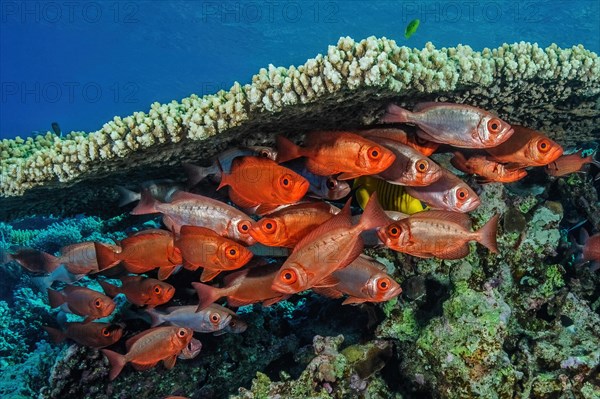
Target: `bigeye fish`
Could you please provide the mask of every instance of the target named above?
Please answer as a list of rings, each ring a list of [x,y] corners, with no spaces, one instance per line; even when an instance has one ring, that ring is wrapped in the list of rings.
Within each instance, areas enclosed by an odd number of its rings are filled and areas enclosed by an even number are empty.
[[[61,330],[43,325],[43,329],[47,331],[54,343],[61,343],[67,338],[81,345],[94,348],[102,348],[111,345],[120,340],[124,331],[120,326],[115,324],[94,322],[88,323],[72,322],[74,323],[66,323],[66,330]]]
[[[389,276],[385,271],[385,266],[374,259],[365,255],[361,255],[347,266],[334,272],[332,276],[340,282],[333,287],[313,288],[314,291],[321,295],[331,298],[339,298],[345,295],[349,296],[343,301],[342,305],[351,304],[358,304],[366,302],[385,302],[399,295],[402,291],[400,285]]]
[[[119,375],[123,368],[127,363],[131,363],[136,370],[145,370],[153,367],[161,361],[166,369],[172,369],[176,362],[177,357],[188,345],[193,337],[193,331],[187,328],[171,326],[158,327],[147,330],[129,339],[126,343],[127,353],[123,355],[113,351],[105,349],[101,350],[109,361],[111,368],[109,374],[109,380],[113,380]]]
[[[272,283],[279,271],[280,264],[268,264],[248,268],[227,275],[223,280],[224,284],[222,288],[215,287],[200,283],[191,282],[198,295],[199,303],[196,311],[201,311],[222,297],[226,297],[228,306],[235,307],[243,306],[254,303],[261,302],[263,306],[269,306],[275,303],[288,298],[290,295],[283,294],[272,289]]]
[[[360,234],[364,231],[380,227],[389,223],[389,219],[377,202],[377,195],[373,194],[366,206],[365,210],[357,224],[353,225],[350,210],[350,199],[342,211],[315,229],[301,240],[294,248],[294,250],[281,267],[279,273],[273,280],[272,289],[285,294],[293,294],[317,286],[333,286],[339,282],[330,275],[335,271],[345,267],[357,258],[363,250],[364,244]]]
[[[309,183],[309,191],[308,195],[312,197],[320,198],[334,201],[343,198],[351,192],[350,186],[347,182],[336,179],[334,176],[323,176],[317,175],[309,171],[305,164],[305,161],[300,159],[295,159],[282,164],[282,166],[289,168],[305,178]]]
[[[226,325],[224,329],[219,331],[214,332],[213,335],[217,336],[222,335],[226,333],[236,334],[240,334],[246,331],[248,324],[244,321],[234,312],[226,308],[223,308],[228,310],[232,313],[232,317],[230,322]]]
[[[583,150],[579,150],[578,152],[571,154],[563,155],[546,166],[545,170],[548,175],[558,177],[581,171],[584,165],[588,164],[592,164],[599,168],[600,168],[600,162],[594,159],[595,153],[583,158]]]
[[[163,312],[148,308],[147,313],[151,316],[152,322],[152,328],[164,323],[176,326],[189,328],[195,332],[204,333],[211,333],[223,330],[230,322],[232,318],[230,310],[216,304],[212,304],[200,312],[196,312],[197,306],[181,306],[169,307]]]
[[[198,340],[194,338],[192,338],[192,339],[188,344],[180,353],[177,357],[178,357],[178,359],[186,360],[193,359],[199,354],[202,348],[202,343]],[[172,398],[176,398],[178,397],[174,397]]]
[[[51,308],[61,307],[63,311],[85,317],[84,323],[88,323],[96,319],[105,317],[111,314],[115,308],[115,303],[107,296],[103,294],[85,287],[73,286],[66,286],[62,291],[58,291],[48,288],[47,290],[49,299],[49,303]]]
[[[137,306],[146,306],[150,308],[164,304],[171,300],[175,292],[175,288],[170,284],[151,278],[147,278],[140,276],[124,276],[119,278],[122,283],[121,287],[110,284],[105,281],[99,281],[99,283],[107,295],[113,298],[119,294],[124,294],[129,302]]]
[[[563,150],[561,146],[540,132],[518,125],[513,125],[514,133],[509,139],[497,146],[484,149],[489,153],[492,160],[505,164],[506,168],[513,169],[523,168],[531,166],[543,166],[555,161],[563,154]]]
[[[164,280],[182,263],[181,251],[175,247],[172,233],[164,230],[154,229],[153,230],[141,231],[131,236],[126,238],[120,242],[120,251],[101,243],[95,242],[95,248],[99,269],[102,270],[112,267],[121,262],[128,272],[137,274],[144,273],[159,267],[159,279]]]
[[[184,163],[183,167],[188,177],[188,186],[193,187],[209,176],[214,176],[220,180],[222,172],[229,174],[234,160],[239,157],[246,156],[258,156],[272,160],[276,160],[277,153],[273,148],[261,146],[253,146],[251,147],[239,147],[228,149],[218,155],[214,162],[209,167],[203,167],[188,163]]]
[[[200,195],[184,192],[176,192],[170,204],[156,201],[149,193],[143,192],[141,201],[131,212],[131,214],[138,215],[154,213],[163,213],[163,223],[172,231],[178,234],[182,225],[189,225],[209,228],[222,236],[250,245],[255,243],[254,239],[249,235],[252,219],[241,211],[220,201]]]
[[[506,165],[490,160],[486,156],[478,155],[471,155],[468,159],[461,153],[455,151],[454,156],[451,160],[451,164],[457,169],[465,173],[477,175],[477,181],[481,184],[493,182],[497,182],[508,183],[517,181],[525,177],[528,173],[523,169],[510,169],[506,167]]]
[[[582,262],[591,262],[591,271],[595,271],[600,269],[600,233],[590,236],[585,229],[581,229],[580,233],[581,251],[581,255],[578,259]]]
[[[416,104],[412,112],[392,104],[389,105],[381,121],[385,123],[410,123],[418,126],[417,134],[427,140],[464,148],[485,148],[494,147],[506,141],[514,132],[513,128],[507,123],[489,112],[469,105],[439,102],[430,102]]]
[[[219,189],[229,185],[229,199],[241,208],[255,208],[257,214],[267,213],[281,205],[297,203],[307,192],[310,185],[306,179],[290,169],[284,167],[269,159],[257,157],[237,157],[232,164],[231,173],[222,173]]]
[[[222,237],[215,232],[206,228],[194,226],[182,226],[179,237],[174,244],[180,249],[183,260],[183,264],[186,269],[195,270],[200,267],[204,268],[203,272],[200,279],[203,282],[210,281],[221,272],[235,270],[240,268],[246,264],[253,256],[252,252],[240,244],[232,240]]]
[[[442,177],[431,185],[422,187],[405,187],[406,192],[411,196],[425,203],[431,208],[465,213],[474,210],[480,205],[481,201],[475,192],[462,180],[450,172],[443,168],[442,171]]]
[[[183,185],[179,184],[173,180],[169,179],[161,179],[159,180],[154,180],[146,181],[140,184],[140,191],[134,191],[119,185],[115,186],[116,189],[119,194],[119,201],[118,206],[121,207],[141,199],[141,192],[147,190],[152,196],[152,197],[161,202],[171,202],[173,196],[177,191],[184,190]]]
[[[411,186],[427,186],[441,178],[442,174],[441,168],[433,161],[414,149],[408,146],[387,138],[367,136],[368,138],[392,151],[395,156],[395,159],[391,166],[384,171],[377,174],[376,176],[381,178],[392,184]]]
[[[378,236],[385,246],[394,250],[414,256],[424,258],[459,259],[469,255],[469,241],[476,241],[488,248],[493,253],[498,253],[496,239],[499,214],[494,215],[482,228],[475,232],[471,231],[471,219],[464,213],[444,211],[424,211],[390,224],[386,227],[378,230]]]
[[[340,174],[337,178],[341,180],[346,180],[365,175],[376,174],[385,170],[393,163],[395,157],[391,151],[370,140],[350,132],[328,131],[307,133],[305,140],[305,147],[300,147],[281,135],[277,137],[278,158],[277,162],[281,163],[301,157],[307,157],[306,166],[309,171],[315,174],[325,176]]]
[[[396,141],[400,143],[408,146],[416,150],[427,157],[431,155],[436,151],[440,144],[430,141],[428,141],[422,138],[417,134],[410,134],[401,129],[395,128],[376,128],[355,132],[365,137],[378,137]]]
[[[406,191],[404,186],[396,185],[387,182],[381,179],[369,176],[364,176],[354,180],[355,195],[358,203],[362,209],[364,209],[372,193],[377,192],[378,199],[383,209],[389,211],[399,212],[410,215],[427,209],[426,205],[419,200],[409,195]]]
[[[406,26],[404,35],[406,39],[410,38],[416,31],[419,26],[420,22],[420,20],[418,19],[413,19],[415,20],[410,21],[408,25]]]
[[[305,203],[290,206],[268,215],[261,219],[253,223],[250,233],[253,238],[260,243],[268,246],[293,248],[300,240],[314,229],[335,215],[340,210],[324,202],[318,202],[316,203]]]

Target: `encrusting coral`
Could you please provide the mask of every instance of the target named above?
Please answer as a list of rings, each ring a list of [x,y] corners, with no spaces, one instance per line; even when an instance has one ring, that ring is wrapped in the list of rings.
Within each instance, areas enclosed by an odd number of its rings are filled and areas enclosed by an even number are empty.
[[[55,212],[72,213],[91,208],[102,209],[97,199],[110,197],[112,185],[125,180],[134,184],[152,178],[180,176],[180,162],[185,161],[206,161],[231,140],[240,138],[257,142],[272,142],[274,133],[283,132],[291,136],[317,128],[353,128],[373,122],[383,106],[393,98],[401,105],[427,100],[471,103],[494,111],[512,123],[523,123],[542,130],[565,145],[580,142],[593,136],[594,120],[599,115],[600,61],[597,55],[578,45],[565,50],[553,45],[543,50],[536,44],[522,42],[477,52],[466,46],[437,49],[429,42],[423,50],[400,47],[391,39],[370,37],[359,42],[345,36],[324,55],[319,55],[300,66],[285,68],[271,65],[254,76],[251,83],[243,85],[236,82],[230,90],[200,97],[195,95],[165,104],[154,103],[148,113],[138,112],[124,118],[116,117],[97,131],[87,134],[78,131],[61,138],[50,133],[35,138],[3,140],[0,146],[1,162],[0,217],[8,219],[23,211],[23,202],[27,204],[28,212],[55,207]],[[25,194],[26,201],[17,197]]]

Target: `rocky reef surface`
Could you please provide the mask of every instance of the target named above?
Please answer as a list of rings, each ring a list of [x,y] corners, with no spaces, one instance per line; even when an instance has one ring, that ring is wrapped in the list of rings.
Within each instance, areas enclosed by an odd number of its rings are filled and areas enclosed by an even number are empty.
[[[265,309],[257,304],[238,311],[249,326],[243,334],[202,335],[203,350],[196,359],[179,361],[172,371],[158,367],[141,373],[127,368],[117,380],[109,384],[107,361],[98,351],[73,345],[54,346],[40,327],[53,323],[54,315],[32,277],[12,262],[2,267],[0,285],[0,330],[0,396],[15,398],[163,398],[171,394],[195,398],[409,398],[600,398],[600,274],[576,262],[570,227],[584,219],[588,228],[599,231],[598,198],[600,183],[585,173],[557,179],[533,172],[522,182],[508,185],[468,183],[477,190],[483,204],[471,215],[477,228],[497,212],[502,214],[498,238],[500,254],[494,255],[474,244],[468,257],[455,261],[415,258],[384,249],[369,249],[368,254],[383,262],[404,291],[400,298],[386,303],[348,306],[309,292]],[[205,161],[232,143],[271,143],[276,132],[294,136],[316,128],[354,128],[372,122],[390,100],[407,106],[426,100],[465,102],[492,110],[508,121],[540,129],[563,145],[598,143],[600,135],[600,62],[597,55],[580,47],[543,49],[525,42],[476,53],[466,46],[437,50],[430,45],[420,51],[396,46],[393,41],[371,38],[358,42],[345,38],[301,67],[263,69],[248,86],[236,84],[230,92],[153,106],[150,112],[108,122],[100,131],[88,134],[74,133],[62,139],[52,136],[3,142],[0,213],[0,252],[16,244],[55,253],[62,245],[89,240],[121,239],[128,232],[155,226],[158,218],[133,218],[115,206],[114,184],[135,184],[148,178],[181,177],[180,161]],[[132,333],[148,326],[141,320],[126,320],[123,311],[113,321],[125,323]],[[195,301],[184,296],[176,301]]]

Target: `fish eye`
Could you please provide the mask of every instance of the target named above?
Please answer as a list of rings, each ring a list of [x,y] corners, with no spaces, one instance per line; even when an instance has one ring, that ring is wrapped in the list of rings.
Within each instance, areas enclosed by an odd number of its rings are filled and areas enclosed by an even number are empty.
[[[108,328],[107,329],[106,327],[101,330],[101,334],[106,337],[108,337],[112,334],[111,333]]]
[[[242,233],[245,233],[249,231],[250,229],[250,222],[248,221],[243,221],[239,223],[238,224],[238,231]]]
[[[281,176],[280,181],[281,185],[286,188],[290,186],[292,181],[292,179],[290,175],[288,174]]]
[[[211,323],[216,324],[220,323],[221,317],[218,313],[213,313],[210,315],[210,319]]]
[[[378,280],[377,285],[378,289],[381,291],[386,291],[390,289],[391,283],[389,279],[390,278],[382,278]]]
[[[428,162],[425,160],[419,160],[416,165],[418,170],[421,172],[425,172],[428,168]]]
[[[462,200],[466,199],[468,195],[467,190],[463,188],[462,188],[458,190],[456,195],[457,199]]]
[[[238,250],[234,246],[230,246],[225,249],[225,253],[226,257],[230,259],[234,259],[236,258],[238,254]]]
[[[330,190],[332,190],[336,188],[337,184],[337,180],[336,180],[332,178],[328,178],[326,184],[327,188]]]
[[[544,153],[549,151],[550,147],[550,143],[546,140],[542,140],[538,142],[537,148],[540,152]]]
[[[265,219],[261,225],[262,230],[266,233],[274,233],[277,227],[277,223],[274,220],[270,219]]]
[[[381,151],[379,147],[371,147],[370,149],[369,147],[368,154],[369,158],[373,159],[374,160],[379,159],[381,156]]]
[[[160,286],[159,285],[155,285],[154,287],[154,291],[156,294],[160,294],[162,290]]]
[[[177,334],[181,337],[185,337],[187,334],[186,330],[184,329],[179,329]]]
[[[280,278],[282,282],[289,285],[294,284],[297,280],[297,275],[295,271],[290,269],[284,269],[280,274]]]
[[[395,225],[391,225],[388,229],[388,233],[392,238],[396,238],[399,237],[400,233],[400,229]]]
[[[94,306],[97,308],[101,308],[102,306],[102,302],[100,298],[97,298],[94,302]]]
[[[489,132],[493,134],[497,134],[500,133],[501,129],[501,122],[498,118],[493,118],[488,121],[487,126]]]

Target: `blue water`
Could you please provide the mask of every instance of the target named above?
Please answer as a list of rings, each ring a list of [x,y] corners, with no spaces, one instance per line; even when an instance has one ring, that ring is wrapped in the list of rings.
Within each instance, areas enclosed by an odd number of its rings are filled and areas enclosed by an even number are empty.
[[[249,1],[75,1],[71,2],[11,1],[0,2],[0,139],[48,132],[53,121],[58,121],[64,132],[75,130],[94,131],[117,114],[123,116],[148,109],[151,103],[178,100],[193,93],[201,95],[229,88],[235,80],[245,83],[261,68],[270,64],[285,66],[301,64],[318,53],[322,53],[341,36],[350,36],[358,40],[372,35],[393,38],[399,43],[420,48],[429,40],[439,47],[467,44],[476,49],[498,46],[505,42],[530,41],[546,46],[554,42],[563,47],[581,44],[596,52],[600,52],[600,2],[596,0],[561,1],[371,1],[277,1],[271,2]],[[416,17],[422,21],[416,35],[407,40],[403,36],[405,25]]]

